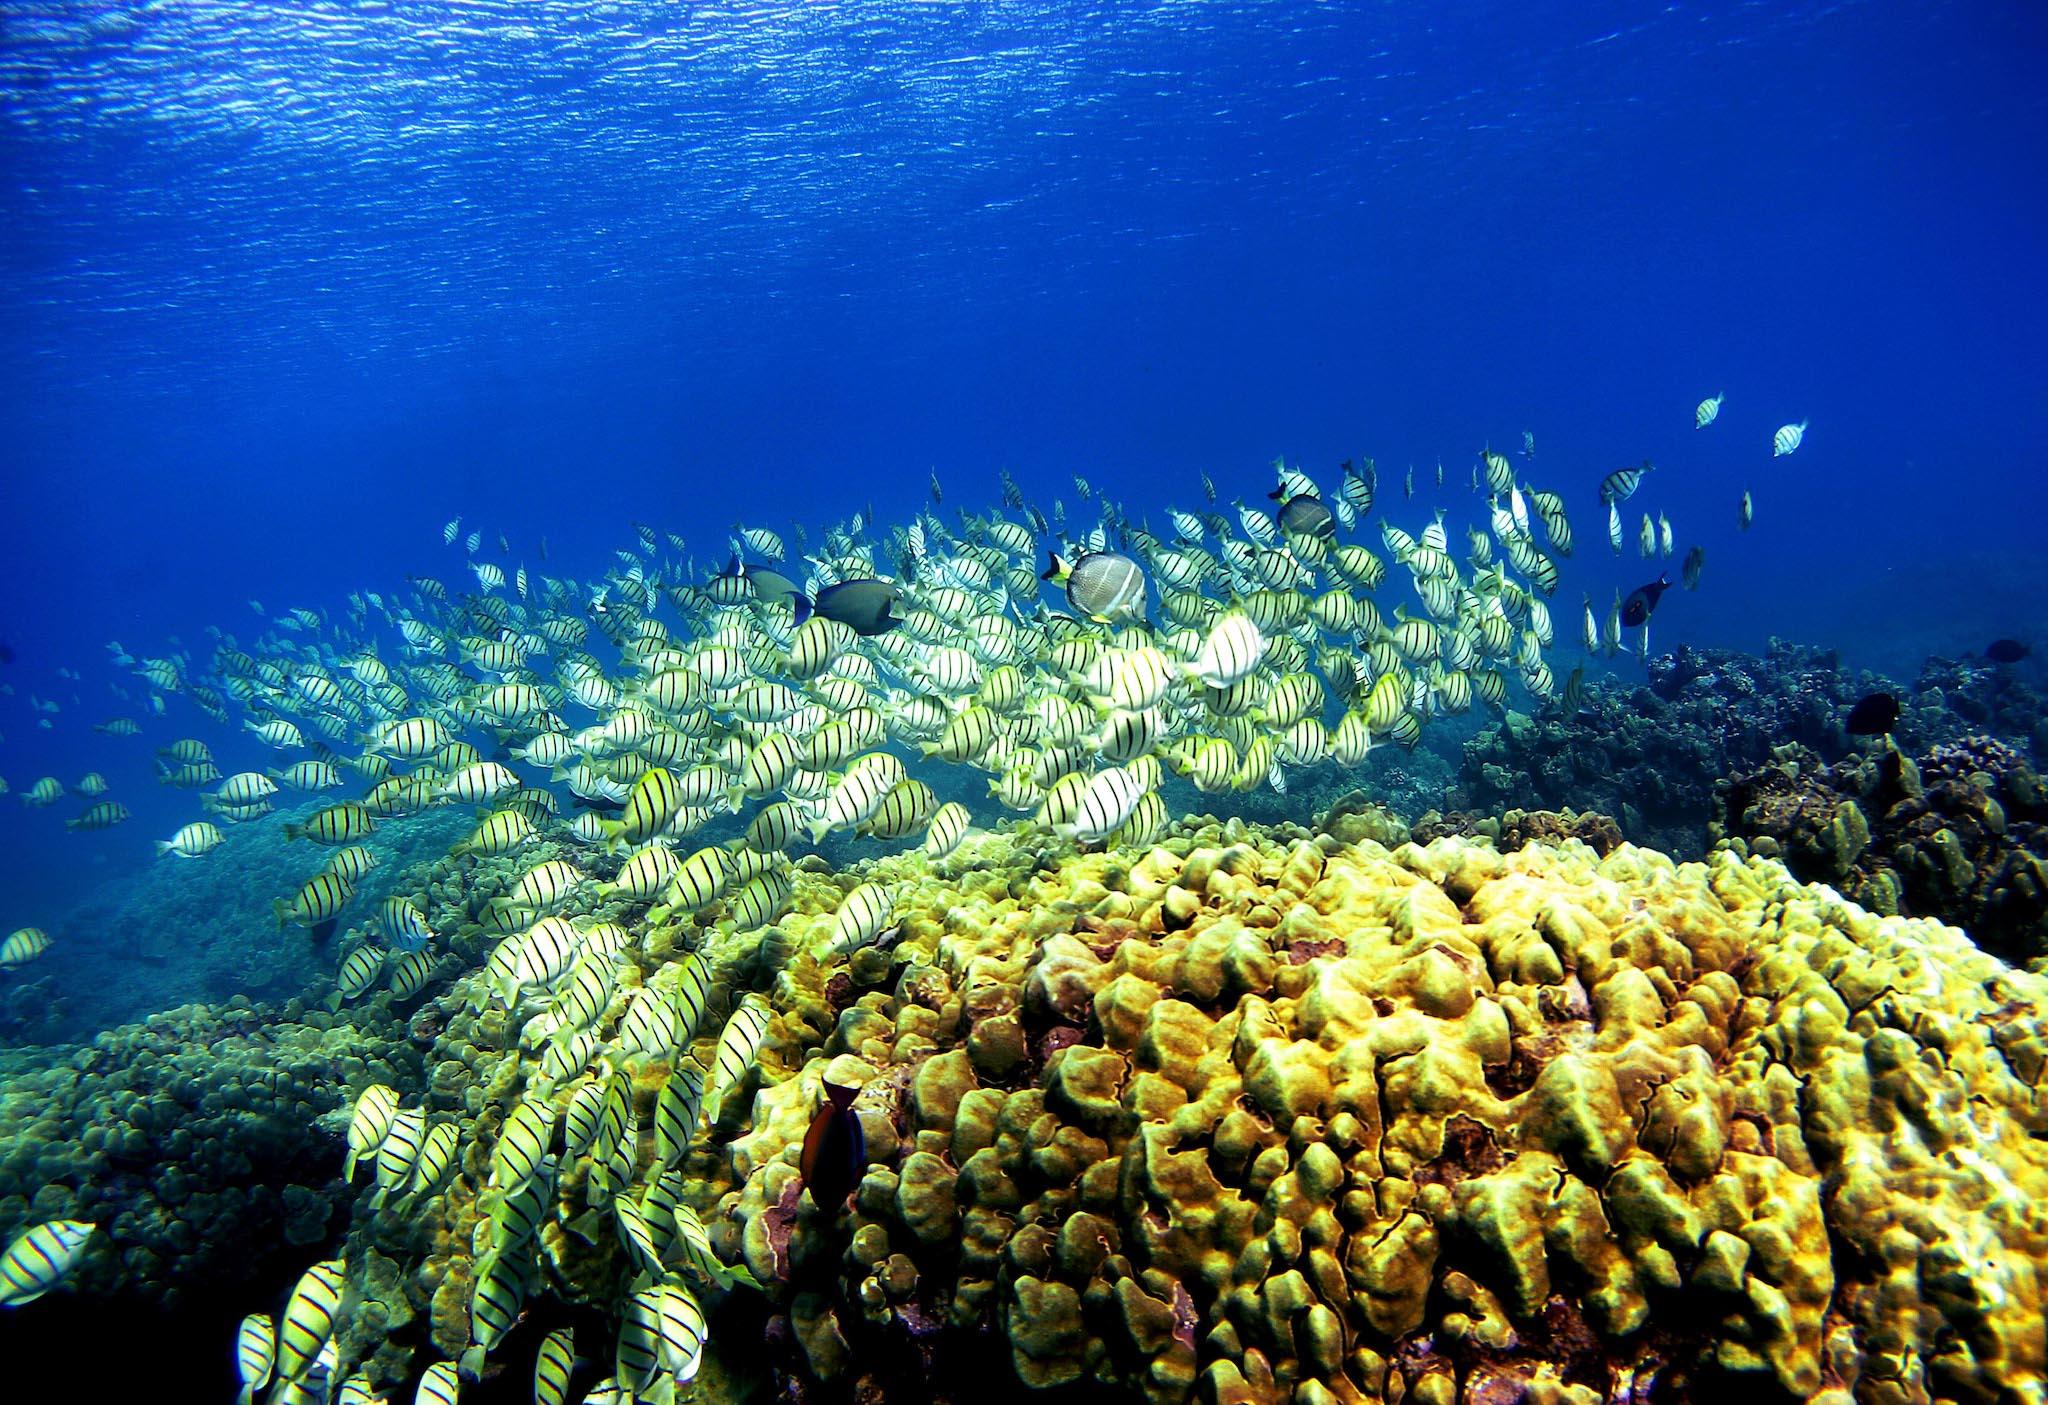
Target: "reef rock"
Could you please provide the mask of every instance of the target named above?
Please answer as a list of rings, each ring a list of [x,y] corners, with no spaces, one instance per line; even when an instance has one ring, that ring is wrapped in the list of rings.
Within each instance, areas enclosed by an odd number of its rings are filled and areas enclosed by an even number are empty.
[[[1722,785],[1717,791],[1713,837],[1746,852],[1779,857],[1803,879],[1829,883],[1872,911],[1930,917],[1964,929],[1977,943],[2016,962],[2048,958],[2048,787],[2019,752],[2002,742],[1979,736],[1933,747],[1915,760],[1884,746],[1829,766],[1805,748],[1783,748],[1768,764]]]
[[[1773,639],[1763,657],[1732,651],[1686,647],[1650,658],[1646,682],[1631,687],[1615,679],[1587,686],[1577,714],[1549,704],[1533,718],[1514,714],[1477,732],[1464,746],[1464,765],[1452,802],[1459,809],[1493,815],[1513,806],[1614,816],[1628,840],[1682,856],[1704,853],[1716,782],[1763,765],[1777,746],[1796,743],[1838,756],[1851,746],[1841,720],[1859,697],[1878,688],[1896,692],[1905,704],[1899,734],[1909,745],[1948,740],[1965,729],[1938,691],[1912,691],[1877,675],[1843,671],[1835,653]]]
[[[1871,914],[1755,855],[1682,865],[1643,849],[1531,841],[1511,854],[1460,836],[1390,848],[1304,832],[1209,826],[1146,852],[1063,858],[991,844],[954,880],[921,875],[899,893],[906,935],[893,952],[825,966],[801,955],[776,978],[772,1063],[789,1073],[759,1090],[709,1221],[722,1252],[742,1255],[771,1298],[766,1354],[787,1399],[949,1397],[992,1389],[992,1368],[1042,1390],[1107,1388],[1156,1402],[1622,1400],[1714,1397],[1894,1401],[2023,1398],[2048,1371],[2038,1305],[2048,1287],[2047,987],[1934,922]],[[826,1072],[860,1084],[869,1165],[849,1206],[820,1210],[794,1181],[800,1144]]]

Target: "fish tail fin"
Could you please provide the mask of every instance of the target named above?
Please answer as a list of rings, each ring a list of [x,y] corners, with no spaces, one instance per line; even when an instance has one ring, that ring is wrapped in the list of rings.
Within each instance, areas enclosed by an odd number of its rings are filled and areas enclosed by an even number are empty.
[[[288,842],[298,840],[305,832],[305,827],[295,823],[287,822],[282,826],[285,837]]]
[[[810,597],[800,592],[795,592],[791,595],[794,625],[801,626],[813,615],[815,607]]]
[[[461,1354],[458,1364],[458,1370],[461,1377],[472,1381],[481,1379],[481,1371],[485,1358],[485,1349],[480,1345],[472,1345]]]
[[[809,826],[812,845],[820,844],[831,829],[831,824],[829,819],[820,819],[811,822]]]
[[[164,841],[160,840],[155,842],[156,851],[159,856],[169,853],[173,850],[174,846],[170,841]]]
[[[272,906],[277,929],[281,933],[284,929],[287,919],[287,906],[283,900],[274,900]]]
[[[1048,550],[1049,564],[1048,569],[1041,574],[1040,579],[1044,581],[1056,582],[1063,581],[1070,572],[1072,567],[1057,552]]]

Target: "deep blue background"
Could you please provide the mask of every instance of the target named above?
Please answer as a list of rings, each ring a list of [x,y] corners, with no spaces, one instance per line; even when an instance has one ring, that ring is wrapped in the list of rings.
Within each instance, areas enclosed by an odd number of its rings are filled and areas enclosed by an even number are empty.
[[[2035,5],[1400,4],[1377,5],[941,6],[231,6],[166,15],[0,4],[0,634],[17,652],[0,705],[0,771],[13,787],[101,768],[139,819],[111,835],[65,835],[53,811],[0,805],[1,930],[30,920],[191,815],[190,798],[152,795],[147,747],[188,732],[218,737],[179,702],[146,741],[113,742],[86,729],[112,712],[103,640],[143,653],[255,623],[245,603],[331,605],[347,591],[460,568],[438,530],[457,511],[536,570],[542,534],[561,573],[602,570],[636,518],[678,531],[709,561],[733,521],[824,524],[866,504],[900,522],[937,468],[952,506],[991,503],[999,464],[1049,500],[1079,471],[1141,513],[1193,499],[1197,469],[1249,497],[1280,453],[1321,472],[1352,453],[1376,454],[1390,500],[1404,467],[1445,461],[1458,507],[1476,449],[1537,433],[1536,481],[1567,492],[1581,546],[1558,595],[1560,632],[1575,637],[1578,596],[1636,584],[1642,564],[1608,557],[1593,484],[1646,454],[1663,465],[1638,500],[1708,551],[1707,584],[1659,614],[1659,639],[1758,645],[1784,633],[1897,669],[2040,623],[2048,361],[2043,345],[2048,12]],[[1810,418],[1807,446],[1773,464],[1771,430]],[[1721,423],[1694,435],[1693,403],[1725,390]],[[52,731],[32,726],[29,691],[62,700]],[[1757,495],[1757,528],[1733,530],[1742,488]]]

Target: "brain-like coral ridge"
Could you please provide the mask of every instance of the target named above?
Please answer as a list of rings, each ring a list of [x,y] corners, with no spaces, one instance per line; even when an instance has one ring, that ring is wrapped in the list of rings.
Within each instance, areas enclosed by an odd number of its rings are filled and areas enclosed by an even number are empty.
[[[1650,851],[1532,843],[1510,855],[1457,836],[1397,847],[1215,825],[1139,856],[992,856],[946,884],[905,866],[902,943],[827,966],[801,956],[778,977],[769,1076],[732,1151],[713,1234],[770,1289],[787,1388],[881,1384],[895,1371],[943,1361],[950,1341],[1003,1342],[1015,1377],[1035,1387],[1106,1385],[1162,1401],[1644,1399],[1737,1389],[1785,1399],[2037,1398],[2045,1366],[2039,1303],[2048,1244],[2043,986],[1934,923],[1869,914],[1757,857],[1679,866]],[[869,1164],[847,1211],[826,1215],[798,1190],[797,1152],[825,1078],[859,1085]]]

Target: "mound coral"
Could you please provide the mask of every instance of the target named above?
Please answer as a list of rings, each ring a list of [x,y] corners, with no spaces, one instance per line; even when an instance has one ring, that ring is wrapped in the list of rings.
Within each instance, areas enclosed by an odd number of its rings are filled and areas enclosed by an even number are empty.
[[[1932,917],[1965,929],[1978,944],[2018,962],[2048,958],[2048,786],[2017,750],[1981,735],[1933,747],[1916,760],[1884,747],[1827,766],[1805,748],[1783,747],[1770,763],[1717,789],[1714,836],[1746,852],[1782,857],[1795,874],[1810,881],[1828,882],[1872,911]]]
[[[991,843],[952,881],[904,872],[902,943],[826,967],[799,955],[776,980],[768,1069],[711,1223],[723,1253],[739,1254],[772,1295],[771,1354],[788,1399],[824,1389],[880,1399],[907,1378],[922,1392],[986,1388],[985,1345],[996,1344],[1029,1387],[1111,1387],[1165,1401],[1649,1399],[1742,1388],[1775,1399],[2025,1398],[2047,1369],[2037,1307],[2048,1272],[2048,1114],[2036,1090],[2048,1061],[2044,987],[1934,923],[1871,915],[1757,857],[1679,866],[1651,851],[1533,843],[1510,855],[1457,836],[1397,848],[1229,824],[1177,837],[1147,853],[1061,858]],[[848,1209],[815,1206],[801,1189],[797,1154],[824,1079],[859,1085],[869,1164]]]
[[[1334,809],[1325,832],[1197,820],[1149,850],[1080,855],[1028,833],[976,837],[946,861],[907,853],[839,872],[815,858],[792,865],[790,911],[763,934],[714,921],[642,920],[589,892],[575,904],[633,925],[620,972],[622,999],[695,950],[722,987],[692,1052],[705,1065],[725,1008],[753,987],[771,1010],[759,1055],[679,1161],[678,1202],[700,1214],[719,1265],[697,1263],[713,1333],[699,1393],[773,1389],[786,1401],[947,1397],[998,1387],[1234,1402],[1676,1399],[1749,1391],[1771,1399],[2027,1398],[2048,1368],[2036,1307],[2048,1273],[2047,986],[1933,922],[1873,915],[1753,854],[1684,865],[1623,843],[1602,855],[1565,831],[1612,839],[1597,817],[1509,816],[1503,844],[1446,832],[1416,844],[1390,817],[1354,802]],[[382,991],[342,1010],[179,1011],[162,1034],[25,1078],[10,1110],[0,1233],[30,1218],[97,1217],[109,1227],[68,1288],[100,1296],[130,1280],[231,1282],[261,1221],[288,1259],[341,1258],[349,1285],[336,1342],[344,1369],[393,1386],[470,1345],[501,1130],[521,1099],[546,1099],[567,1126],[592,1080],[547,1081],[515,1018],[484,999],[482,903],[507,884],[509,863],[443,859],[416,886],[469,974],[402,1005]],[[602,1363],[641,1271],[617,1227],[635,1217],[593,1212],[590,1155],[567,1142],[522,1286],[527,1319],[485,1369],[505,1372],[553,1325],[581,1324],[580,1352]],[[343,1105],[373,1081],[457,1133],[455,1159],[435,1187],[336,1216]],[[802,1182],[800,1150],[827,1081],[857,1088],[866,1162],[846,1206],[819,1206]],[[308,1189],[318,1205],[229,1204],[188,1158],[249,1153],[250,1124],[229,1118],[261,1050],[261,1141],[298,1149],[250,1177]],[[644,1216],[658,1165],[658,1107],[679,1058],[629,1061],[631,1176]],[[856,883],[888,886],[901,928],[883,944],[823,957],[836,912]]]

